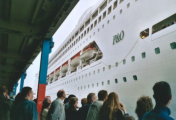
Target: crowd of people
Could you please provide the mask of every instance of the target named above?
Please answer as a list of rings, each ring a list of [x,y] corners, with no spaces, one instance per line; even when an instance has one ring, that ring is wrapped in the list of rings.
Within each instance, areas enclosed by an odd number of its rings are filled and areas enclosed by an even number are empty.
[[[165,29],[165,28],[170,26],[176,24],[176,20],[174,21],[169,21],[171,22],[164,25],[164,23],[159,30],[158,28],[153,29],[152,34],[157,32],[163,29]]]
[[[119,101],[119,97],[117,93],[113,92],[109,93],[105,90],[100,90],[97,95],[94,93],[88,93],[87,98],[83,98],[81,101],[82,106],[80,108],[78,105],[78,98],[74,95],[70,95],[66,99],[66,94],[64,90],[59,90],[57,93],[57,98],[51,103],[50,99],[46,97],[43,103],[42,110],[40,116],[41,120],[135,120],[133,116],[129,115],[124,104]],[[8,89],[4,86],[1,87],[0,102],[0,120],[39,120],[39,115],[37,109],[36,104],[33,100],[33,93],[32,88],[28,87],[24,87],[21,92],[17,94],[13,103],[8,96]],[[166,82],[162,81],[156,83],[153,87],[153,92],[154,92],[153,96],[155,100],[156,104],[154,108],[153,107],[152,99],[147,96],[142,96],[137,100],[136,105],[135,113],[137,114],[138,120],[175,120],[170,117],[171,112],[169,108],[169,105],[171,101],[172,97],[170,85]]]

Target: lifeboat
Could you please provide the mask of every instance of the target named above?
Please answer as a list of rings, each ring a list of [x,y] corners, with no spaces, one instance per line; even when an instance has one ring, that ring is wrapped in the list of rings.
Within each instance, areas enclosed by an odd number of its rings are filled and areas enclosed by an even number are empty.
[[[64,73],[66,73],[68,70],[68,62],[69,61],[65,62],[62,66],[61,72]]]
[[[72,69],[73,67],[73,69],[79,65],[80,63],[80,52],[79,52],[71,58],[71,60],[70,65],[73,66],[69,68]]]
[[[60,67],[56,69],[55,73],[56,77],[59,77],[60,73]]]
[[[53,80],[54,76],[54,72],[52,72],[49,76],[50,80]]]
[[[65,73],[61,72],[60,71],[60,76],[63,77],[66,75],[66,71]]]
[[[80,56],[80,59],[83,60],[88,60],[94,57],[94,52],[96,52],[95,48],[87,48],[85,51],[84,49]]]

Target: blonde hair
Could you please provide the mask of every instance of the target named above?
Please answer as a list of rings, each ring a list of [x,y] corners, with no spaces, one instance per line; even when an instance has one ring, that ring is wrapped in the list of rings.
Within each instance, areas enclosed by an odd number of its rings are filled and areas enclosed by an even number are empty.
[[[104,115],[109,117],[109,120],[113,120],[111,119],[115,118],[116,115],[114,114],[119,110],[120,110],[119,98],[117,94],[115,92],[111,92],[113,93],[110,93],[107,99],[104,103],[101,109],[102,117],[104,116]]]

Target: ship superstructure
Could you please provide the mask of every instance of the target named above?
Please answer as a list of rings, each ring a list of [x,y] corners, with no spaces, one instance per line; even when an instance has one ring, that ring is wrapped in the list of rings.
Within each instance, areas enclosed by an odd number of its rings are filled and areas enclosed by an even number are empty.
[[[166,81],[171,85],[173,97],[170,107],[172,112],[172,116],[176,118],[176,76],[175,72],[176,66],[176,8],[175,10],[176,0],[100,0],[96,5],[86,10],[78,22],[79,23],[73,31],[69,34],[67,38],[52,56],[49,61],[47,81],[46,95],[51,97],[52,100],[56,98],[56,94],[59,89],[64,89],[67,94],[75,94],[79,99],[86,97],[88,93],[93,92],[98,93],[99,90],[104,89],[108,90],[108,92],[116,92],[119,96],[120,100],[126,105],[127,110],[131,115],[136,116],[135,113],[136,102],[139,97],[146,94],[152,98],[153,94],[152,88],[155,82],[160,81]]]

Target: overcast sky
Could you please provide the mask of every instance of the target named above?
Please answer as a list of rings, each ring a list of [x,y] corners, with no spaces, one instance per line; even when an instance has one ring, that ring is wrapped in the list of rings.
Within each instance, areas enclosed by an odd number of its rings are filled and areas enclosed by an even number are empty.
[[[51,56],[57,49],[67,37],[72,31],[78,23],[79,18],[80,18],[85,11],[90,7],[94,5],[99,0],[79,0],[79,1],[75,7],[63,23],[54,35],[53,38],[55,44],[54,45],[54,49],[53,47],[52,52],[49,56]],[[24,82],[24,86],[29,86],[33,88],[35,79],[35,74],[39,72],[40,63],[40,59],[41,55],[40,53],[33,62],[33,64],[28,68],[26,72],[27,74],[26,78]],[[21,80],[19,80],[18,84],[17,93],[19,92],[20,84]]]

